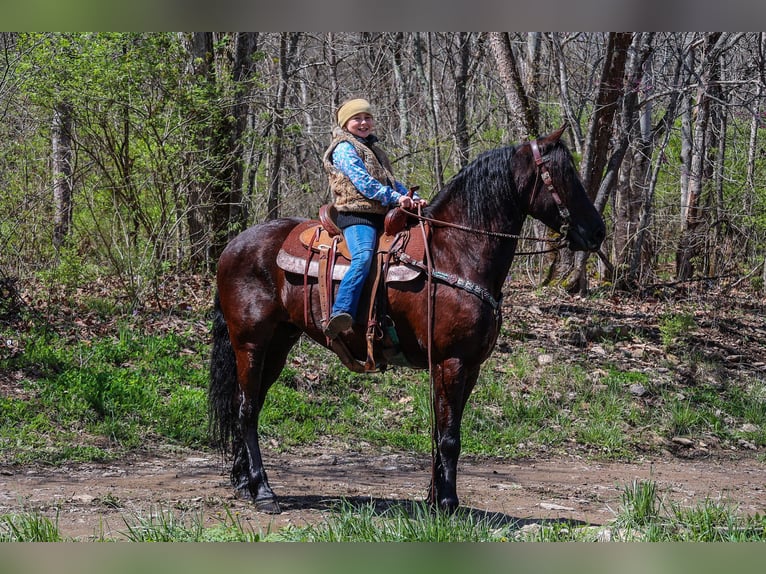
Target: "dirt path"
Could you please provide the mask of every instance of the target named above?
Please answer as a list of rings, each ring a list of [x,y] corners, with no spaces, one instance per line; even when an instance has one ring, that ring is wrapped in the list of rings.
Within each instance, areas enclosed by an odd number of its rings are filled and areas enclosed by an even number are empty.
[[[205,516],[206,523],[213,524],[225,517],[227,508],[238,515],[243,524],[266,533],[290,524],[299,525],[320,521],[330,507],[344,497],[353,503],[376,502],[379,506],[422,500],[427,490],[429,458],[397,454],[370,455],[336,451],[316,456],[304,451],[280,454],[266,453],[270,482],[281,499],[283,513],[275,517],[256,513],[250,504],[234,498],[218,457],[211,453],[179,452],[136,459],[122,463],[70,465],[59,468],[44,467],[0,468],[0,514],[36,511],[57,519],[62,536],[85,541],[100,537],[125,538],[126,522],[160,509]],[[635,479],[655,480],[664,497],[691,506],[707,498],[735,502],[743,515],[766,511],[766,493],[763,482],[765,464],[753,459],[731,460],[684,460],[671,458],[633,463],[594,463],[579,458],[530,461],[479,460],[466,457],[460,463],[458,485],[462,506],[483,513],[487,512],[502,522],[522,524],[550,519],[569,519],[595,524],[609,523],[619,506],[622,488]]]

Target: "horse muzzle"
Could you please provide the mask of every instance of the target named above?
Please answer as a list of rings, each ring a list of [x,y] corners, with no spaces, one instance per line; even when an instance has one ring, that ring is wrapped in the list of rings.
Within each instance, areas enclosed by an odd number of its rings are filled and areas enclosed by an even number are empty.
[[[603,221],[600,226],[586,229],[578,226],[572,226],[568,231],[567,236],[569,248],[573,251],[581,251],[594,252],[598,251],[606,236],[606,230]]]

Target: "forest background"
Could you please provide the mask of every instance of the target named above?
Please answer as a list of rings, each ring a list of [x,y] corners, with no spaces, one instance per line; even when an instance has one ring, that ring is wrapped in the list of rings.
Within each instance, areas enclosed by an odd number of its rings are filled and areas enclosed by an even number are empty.
[[[280,216],[314,216],[330,196],[321,163],[337,105],[349,96],[366,96],[375,106],[378,130],[399,179],[430,196],[481,151],[537,137],[567,123],[566,141],[574,153],[586,188],[607,221],[608,237],[600,254],[585,257],[567,253],[529,258],[515,269],[539,285],[556,281],[573,291],[586,292],[593,283],[639,294],[660,282],[710,281],[763,291],[766,232],[763,178],[766,162],[763,139],[766,33],[435,33],[2,33],[0,75],[0,275],[6,300],[22,281],[74,286],[101,276],[113,277],[127,305],[140,306],[171,275],[213,272],[220,251],[232,237],[249,225]],[[548,233],[530,223],[529,235]]]
[[[517,255],[503,298],[506,321],[464,419],[463,447],[468,456],[511,459],[661,460],[665,470],[677,463],[690,492],[709,493],[686,459],[725,470],[728,492],[756,515],[746,529],[704,506],[706,516],[719,516],[709,538],[763,536],[761,488],[728,490],[735,477],[759,476],[766,441],[766,326],[763,312],[766,255],[763,138],[766,33],[0,33],[0,539],[7,535],[2,516],[22,516],[34,503],[58,519],[61,499],[40,500],[38,481],[55,481],[67,495],[102,486],[104,464],[130,469],[136,459],[164,471],[169,458],[207,458],[210,444],[205,413],[211,306],[217,257],[228,241],[247,226],[280,216],[313,217],[331,199],[320,158],[329,142],[334,110],[347,96],[371,99],[383,142],[399,178],[428,197],[483,151],[543,135],[567,123],[564,137],[609,233],[599,253]],[[314,345],[300,345],[271,393],[261,424],[269,449],[429,453],[426,374],[404,370],[358,378]],[[96,504],[67,499],[63,527],[100,524],[105,507],[117,513],[171,500],[167,482],[111,484]],[[228,501],[212,461],[213,505],[194,488],[181,495],[190,509],[218,512]],[[518,252],[539,251],[549,231],[529,220]],[[592,500],[580,477],[557,491],[562,500]],[[518,491],[490,488],[482,494],[502,506]],[[332,485],[347,496],[343,481],[325,481],[320,473],[310,491]],[[539,504],[537,476],[530,483],[529,504]]]

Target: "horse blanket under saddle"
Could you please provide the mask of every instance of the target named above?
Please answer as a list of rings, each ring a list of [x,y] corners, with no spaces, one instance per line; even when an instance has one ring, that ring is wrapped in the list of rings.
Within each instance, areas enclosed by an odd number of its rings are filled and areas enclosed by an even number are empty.
[[[309,277],[319,277],[319,254],[326,250],[329,254],[335,243],[336,258],[332,267],[332,280],[340,281],[348,270],[351,258],[347,245],[342,236],[331,235],[321,222],[314,220],[309,220],[299,224],[287,237],[277,256],[277,265],[286,271],[303,275],[307,273]],[[385,283],[410,281],[423,272],[421,268],[401,262],[396,258],[397,253],[403,252],[420,263],[424,260],[425,247],[422,233],[416,229],[406,229],[394,235],[383,234],[378,238],[377,254],[391,256],[385,278]],[[372,268],[369,276],[374,276]]]

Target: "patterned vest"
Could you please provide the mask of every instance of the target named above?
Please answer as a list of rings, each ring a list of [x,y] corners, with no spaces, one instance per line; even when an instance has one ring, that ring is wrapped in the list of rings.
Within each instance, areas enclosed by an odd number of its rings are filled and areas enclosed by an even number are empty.
[[[385,214],[389,208],[376,201],[370,199],[361,194],[348,177],[336,168],[332,162],[332,153],[338,144],[345,141],[353,145],[371,176],[384,185],[393,186],[395,181],[389,159],[381,149],[373,144],[369,146],[363,143],[353,135],[337,127],[332,131],[333,139],[323,158],[323,165],[328,177],[330,187],[334,194],[335,199],[334,204],[339,212],[355,212]]]

